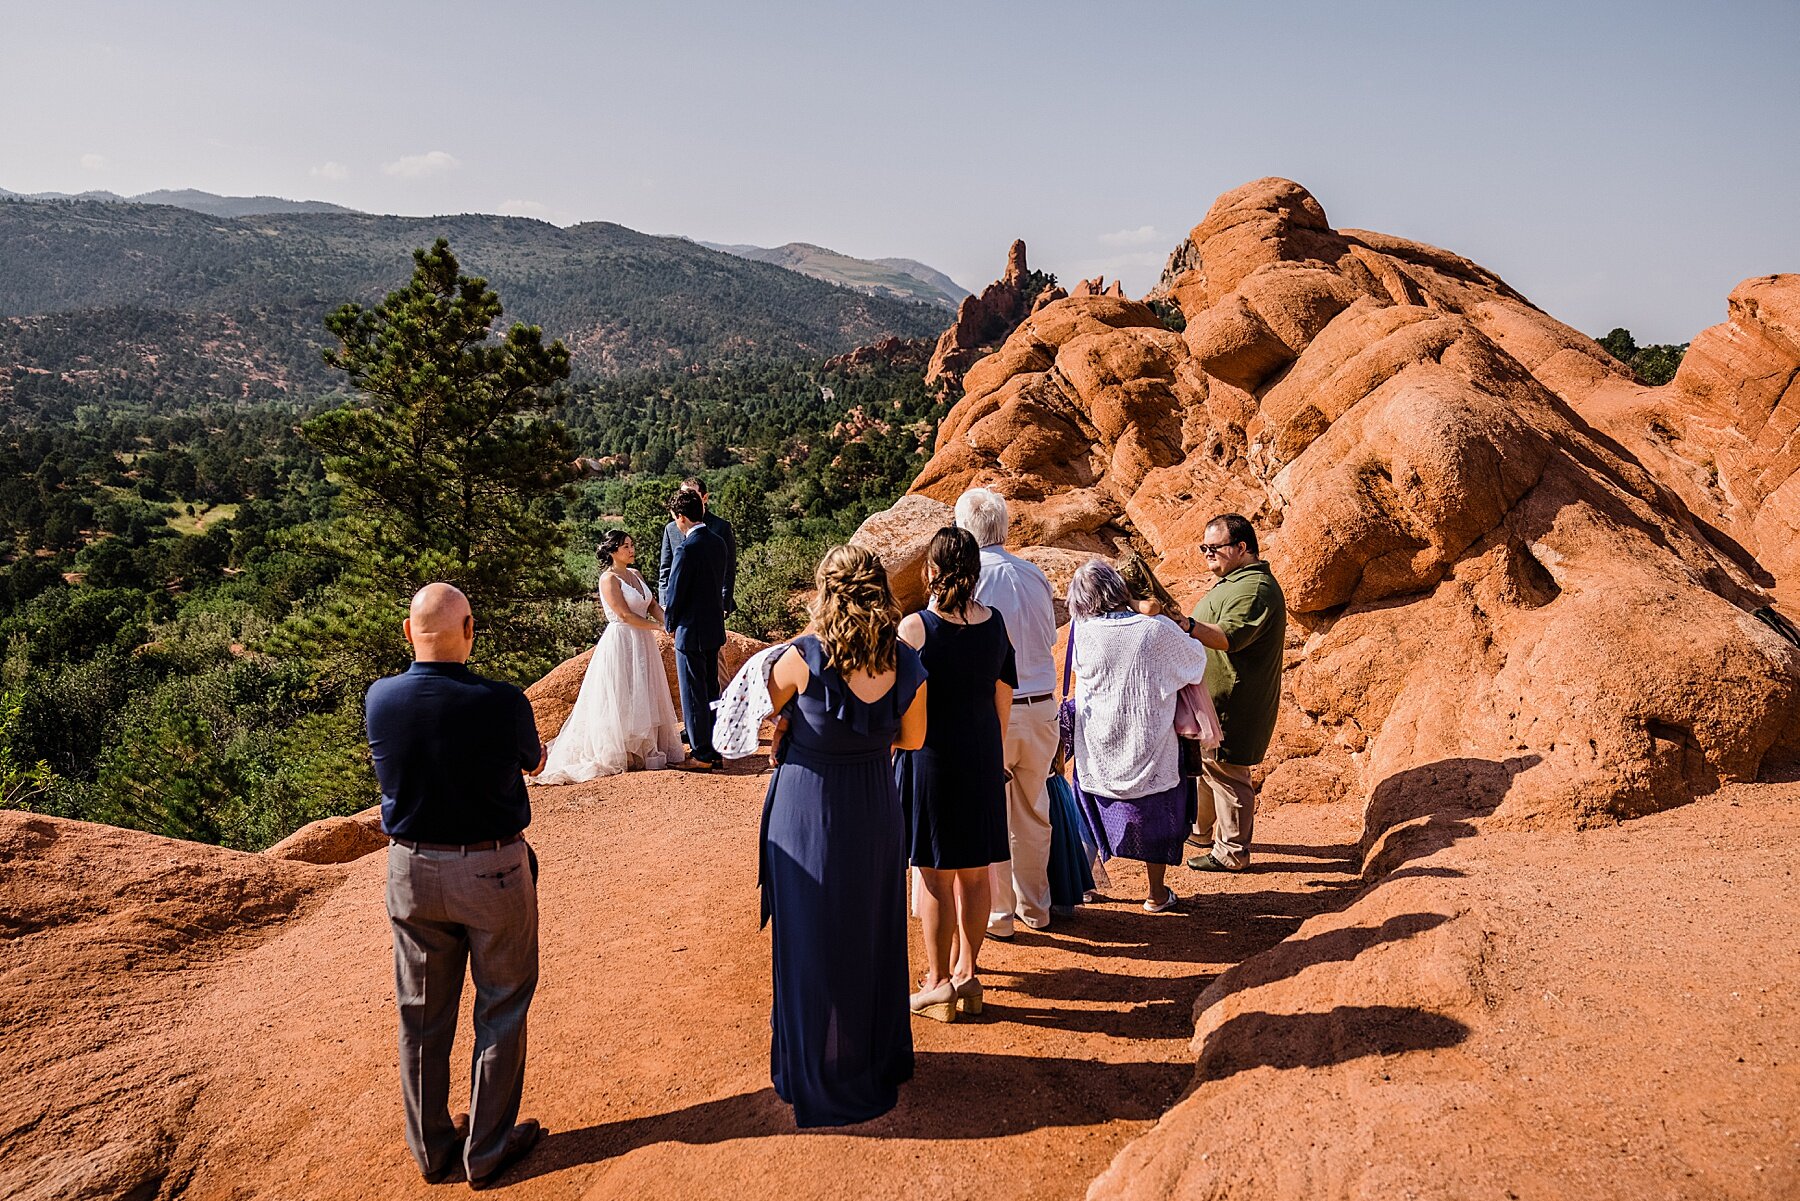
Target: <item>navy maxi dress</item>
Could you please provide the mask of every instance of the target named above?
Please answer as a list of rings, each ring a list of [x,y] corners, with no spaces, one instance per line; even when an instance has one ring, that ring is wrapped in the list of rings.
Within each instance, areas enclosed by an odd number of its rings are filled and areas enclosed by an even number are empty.
[[[763,817],[761,872],[763,919],[772,924],[773,985],[771,1079],[778,1096],[793,1107],[800,1127],[844,1125],[876,1118],[896,1105],[899,1085],[914,1074],[908,978],[906,843],[890,753],[903,716],[927,675],[916,653],[902,642],[897,649],[897,678],[889,692],[872,703],[858,699],[838,672],[825,664],[822,644],[809,634],[792,643],[810,668],[809,685],[784,710],[790,724],[782,759],[769,784]]]
[[[972,625],[954,623],[927,609],[920,613],[927,635],[919,656],[934,683],[928,694],[928,726],[924,747],[896,755],[896,778],[910,827],[911,861],[915,866],[944,870],[982,867],[1011,859],[1006,808],[1004,736],[995,703],[996,682],[1018,686],[1014,653],[1001,613],[994,609],[986,620]]]

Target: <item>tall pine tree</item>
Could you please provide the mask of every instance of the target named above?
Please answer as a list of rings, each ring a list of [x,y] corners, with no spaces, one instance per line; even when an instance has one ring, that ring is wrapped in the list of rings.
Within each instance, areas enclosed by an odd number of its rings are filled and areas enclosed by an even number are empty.
[[[484,279],[464,276],[445,239],[415,251],[413,279],[372,310],[346,303],[326,320],[340,346],[324,355],[328,364],[344,372],[358,396],[307,422],[302,431],[346,489],[331,541],[345,565],[338,593],[320,620],[326,626],[361,626],[379,608],[390,622],[396,605],[427,581],[446,580],[466,591],[489,641],[484,657],[490,664],[526,652],[545,602],[578,590],[564,565],[559,499],[569,488],[574,447],[564,427],[546,416],[569,372],[570,354],[560,340],[545,343],[540,327],[514,323],[501,338],[494,337],[504,306]]]

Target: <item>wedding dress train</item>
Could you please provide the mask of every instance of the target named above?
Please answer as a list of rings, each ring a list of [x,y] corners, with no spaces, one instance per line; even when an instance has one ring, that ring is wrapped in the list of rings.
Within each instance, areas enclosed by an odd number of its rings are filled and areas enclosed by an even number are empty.
[[[686,755],[655,630],[626,624],[601,597],[608,621],[589,662],[575,705],[550,747],[546,769],[532,782],[545,785],[576,783],[637,768],[660,769]],[[654,598],[650,589],[621,574],[622,596],[634,616],[645,617]]]

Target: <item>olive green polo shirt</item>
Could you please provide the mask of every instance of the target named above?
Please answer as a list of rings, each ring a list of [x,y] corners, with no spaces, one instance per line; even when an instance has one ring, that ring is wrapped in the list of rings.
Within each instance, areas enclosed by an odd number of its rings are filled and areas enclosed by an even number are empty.
[[[1222,761],[1245,767],[1262,761],[1273,734],[1280,697],[1286,620],[1285,597],[1266,563],[1258,559],[1227,574],[1196,604],[1191,617],[1221,627],[1230,645],[1228,652],[1207,648],[1206,685],[1220,715],[1224,739],[1217,755]]]

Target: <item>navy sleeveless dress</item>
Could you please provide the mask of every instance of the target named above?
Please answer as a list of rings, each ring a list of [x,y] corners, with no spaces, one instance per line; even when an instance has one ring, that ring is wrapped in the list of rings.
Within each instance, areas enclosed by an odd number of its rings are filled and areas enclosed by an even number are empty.
[[[1003,619],[998,610],[976,625],[957,624],[927,609],[920,614],[927,634],[919,655],[933,683],[927,697],[929,722],[924,747],[896,755],[896,777],[910,826],[912,862],[915,866],[945,870],[981,867],[1011,859],[1006,806],[1004,735],[994,701],[997,680],[1017,688],[1015,657]]]
[[[763,920],[772,924],[773,985],[771,1079],[778,1096],[792,1106],[800,1127],[845,1125],[870,1120],[890,1110],[914,1067],[909,1005],[905,836],[889,753],[904,714],[927,675],[916,652],[899,644],[896,681],[887,694],[870,704],[858,699],[838,672],[825,664],[822,645],[810,634],[792,643],[809,667],[809,686],[784,710],[790,724],[782,761],[770,781],[763,816],[761,875]]]

